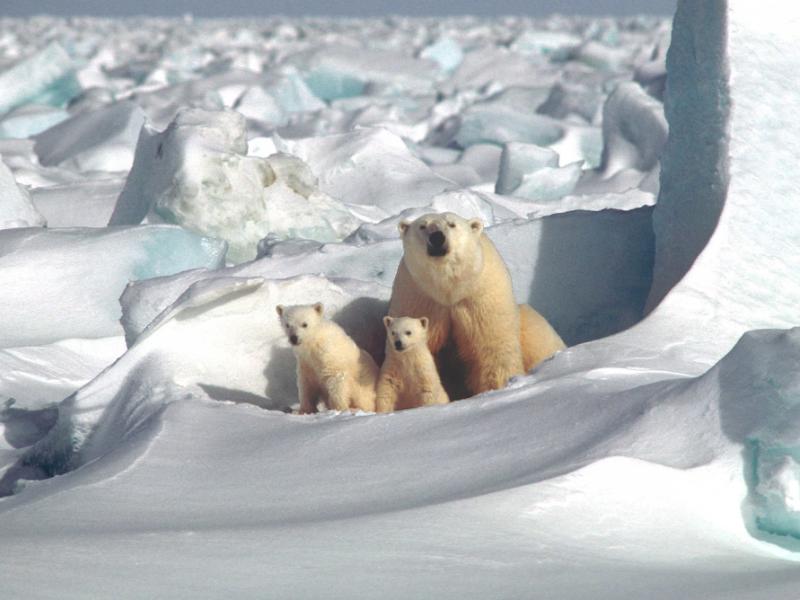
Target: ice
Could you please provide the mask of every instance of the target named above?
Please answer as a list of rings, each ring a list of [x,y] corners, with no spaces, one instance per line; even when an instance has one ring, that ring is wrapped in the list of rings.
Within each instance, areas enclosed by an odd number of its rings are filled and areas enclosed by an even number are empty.
[[[294,140],[281,140],[278,146],[279,150],[297,156],[308,164],[318,179],[320,189],[338,201],[358,205],[373,205],[385,211],[385,215],[394,214],[406,208],[426,205],[432,197],[448,188],[451,184],[446,180],[435,175],[428,166],[412,155],[401,138],[382,128],[364,128],[351,133]]]
[[[432,44],[424,48],[420,53],[421,58],[427,59],[435,61],[444,72],[451,73],[459,66],[463,59],[464,54],[459,44],[451,38],[447,37],[442,37]]]
[[[565,60],[575,48],[581,44],[581,38],[569,32],[540,30],[529,30],[524,32],[516,38],[510,47],[514,51],[527,56],[541,55],[552,60]]]
[[[74,78],[75,62],[58,42],[53,41],[37,52],[27,57],[0,73],[0,115],[26,103],[49,104],[55,106],[63,106],[81,90]]]
[[[144,114],[136,104],[128,101],[122,101],[97,110],[80,113],[36,136],[35,150],[42,165],[59,165],[85,171],[128,171],[133,163],[134,151],[139,132],[144,122]]]
[[[45,344],[68,338],[98,338],[121,334],[119,296],[130,281],[170,274],[197,267],[218,268],[224,261],[225,245],[220,241],[201,237],[174,226],[150,226],[133,228],[89,229],[17,229],[0,231],[0,277],[3,293],[0,297],[0,310],[4,316],[0,330],[0,348]]]
[[[30,191],[31,200],[36,209],[46,219],[48,227],[105,227],[108,223],[125,182],[124,178],[116,178],[60,183],[35,188]]]
[[[551,201],[559,199],[573,191],[583,171],[582,161],[570,164],[563,167],[543,167],[531,173],[523,175],[521,184],[511,192],[512,195],[536,201]]]
[[[503,145],[495,191],[499,194],[510,194],[522,184],[525,175],[535,172],[546,167],[553,168],[558,166],[558,154],[553,150],[532,144],[516,142],[510,142]]]
[[[27,138],[37,134],[69,118],[69,113],[62,109],[42,105],[26,104],[0,118],[0,138]]]
[[[324,241],[333,241],[344,237],[357,227],[357,222],[342,204],[330,198],[317,188],[314,176],[300,159],[279,155],[267,159],[245,155],[247,148],[244,119],[236,112],[211,112],[188,108],[181,112],[165,131],[158,132],[144,126],[137,145],[135,162],[110,220],[111,225],[139,223],[145,218],[179,224],[202,234],[224,239],[229,242],[228,261],[240,262],[256,257],[258,241],[271,233],[282,237],[297,236]]]
[[[559,140],[564,134],[564,128],[555,121],[545,116],[534,113],[521,112],[499,103],[476,104],[463,111],[460,125],[454,139],[457,144],[463,148],[480,143],[493,143],[499,145],[509,142],[516,141],[541,145],[549,145]]]
[[[608,176],[630,167],[639,171],[648,171],[656,167],[667,140],[668,128],[661,104],[650,96],[635,82],[623,82],[617,86],[609,96],[603,108],[603,122],[602,126],[604,144],[601,162],[599,169]]]
[[[13,174],[0,156],[0,230],[23,227],[37,227],[44,226],[46,222],[43,216],[36,210],[26,189],[18,185]]]

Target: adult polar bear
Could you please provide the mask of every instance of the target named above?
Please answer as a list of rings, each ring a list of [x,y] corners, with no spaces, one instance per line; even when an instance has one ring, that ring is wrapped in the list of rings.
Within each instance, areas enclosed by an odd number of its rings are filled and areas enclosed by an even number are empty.
[[[443,358],[441,353],[451,342],[466,371],[463,375],[468,393],[473,394],[504,387],[509,378],[523,373],[565,346],[562,340],[545,319],[529,306],[515,304],[509,271],[493,244],[483,231],[483,224],[479,219],[466,220],[453,213],[425,214],[412,222],[402,221],[399,226],[403,241],[404,254],[395,276],[389,310],[390,317],[429,317],[428,346],[442,369]],[[449,366],[442,375],[446,383],[452,376]]]

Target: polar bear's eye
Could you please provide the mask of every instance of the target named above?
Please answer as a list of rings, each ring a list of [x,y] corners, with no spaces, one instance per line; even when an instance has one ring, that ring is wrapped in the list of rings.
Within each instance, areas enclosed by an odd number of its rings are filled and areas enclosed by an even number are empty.
[[[412,335],[411,334],[411,331],[407,331],[404,333],[408,336]]]
[[[307,323],[303,322],[301,326],[304,328],[307,328]]]
[[[426,229],[426,225],[425,224],[421,224],[419,227],[420,230],[424,230]]]
[[[456,224],[454,223],[448,223],[448,226],[451,228],[455,228],[456,226]]]

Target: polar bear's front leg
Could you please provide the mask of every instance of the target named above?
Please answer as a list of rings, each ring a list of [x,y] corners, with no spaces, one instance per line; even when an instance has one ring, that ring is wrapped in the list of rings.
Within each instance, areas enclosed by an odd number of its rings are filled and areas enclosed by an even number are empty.
[[[320,391],[313,372],[301,363],[299,363],[297,369],[297,381],[299,400],[300,401],[299,414],[311,414],[317,412],[317,403]]]
[[[377,382],[376,395],[376,412],[380,413],[393,412],[396,406],[398,398],[398,391],[395,385],[389,377],[380,377]]]
[[[503,388],[511,377],[525,373],[519,336],[519,318],[515,304],[512,311],[503,311],[509,314],[497,314],[488,307],[469,302],[463,302],[453,308],[453,331],[459,355],[464,362],[467,369],[467,385],[472,395],[491,390]]]
[[[343,372],[341,372],[329,377],[325,380],[325,386],[327,391],[328,407],[330,409],[340,411],[348,411],[350,408],[350,399],[352,391],[352,387],[351,383]]]

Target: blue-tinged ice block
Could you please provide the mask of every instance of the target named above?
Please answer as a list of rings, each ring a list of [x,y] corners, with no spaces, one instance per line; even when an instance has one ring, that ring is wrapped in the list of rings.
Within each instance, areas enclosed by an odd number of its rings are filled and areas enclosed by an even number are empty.
[[[90,229],[15,229],[0,231],[0,313],[3,317],[0,327],[0,347],[39,345],[70,338],[96,338],[121,334],[119,297],[129,282],[172,274],[195,268],[217,268],[223,264],[226,246],[223,241],[200,236],[176,226],[150,226]]]
[[[435,61],[444,73],[452,73],[462,62],[464,55],[460,45],[454,40],[448,37],[442,37],[432,44],[423,49],[419,57]]]
[[[327,68],[318,68],[308,73],[304,79],[305,83],[311,90],[316,97],[328,101],[362,95],[366,86],[365,82],[347,73],[340,72]]]
[[[29,102],[41,103],[58,106],[63,106],[80,92],[80,87],[74,77],[75,64],[73,60],[58,42],[53,42],[0,74],[0,115],[16,107]]]

